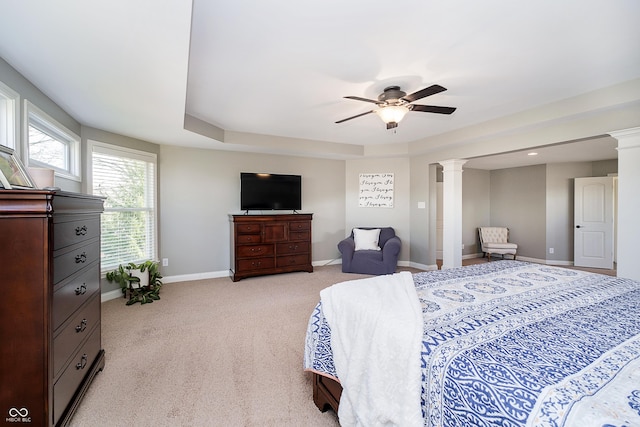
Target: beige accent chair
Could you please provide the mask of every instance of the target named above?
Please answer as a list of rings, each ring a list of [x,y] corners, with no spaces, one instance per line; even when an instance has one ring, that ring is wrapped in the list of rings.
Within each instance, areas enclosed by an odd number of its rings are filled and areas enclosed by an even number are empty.
[[[509,242],[509,229],[505,227],[479,227],[478,230],[482,250],[486,255],[489,261],[491,261],[491,254],[497,254],[502,255],[503,260],[505,254],[512,254],[515,261],[518,245],[515,243]]]

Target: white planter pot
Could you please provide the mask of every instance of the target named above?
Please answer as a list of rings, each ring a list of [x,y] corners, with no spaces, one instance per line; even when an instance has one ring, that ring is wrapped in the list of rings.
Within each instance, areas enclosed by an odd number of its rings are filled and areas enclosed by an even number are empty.
[[[149,285],[149,277],[148,270],[146,270],[142,273],[139,269],[133,269],[129,271],[130,275],[136,277],[140,278],[140,282],[132,282],[131,285],[132,288],[137,288],[144,287]]]

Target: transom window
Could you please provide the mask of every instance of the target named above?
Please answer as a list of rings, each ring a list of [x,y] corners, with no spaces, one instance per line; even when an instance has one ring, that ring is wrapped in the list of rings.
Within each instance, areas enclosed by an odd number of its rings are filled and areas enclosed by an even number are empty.
[[[19,101],[19,95],[7,86],[0,82],[0,144],[13,149],[16,149],[16,116],[16,106]]]
[[[36,166],[54,169],[57,174],[70,178],[79,179],[79,164],[80,138],[33,105],[27,101],[25,105],[27,113],[27,136],[28,162],[30,166]]]

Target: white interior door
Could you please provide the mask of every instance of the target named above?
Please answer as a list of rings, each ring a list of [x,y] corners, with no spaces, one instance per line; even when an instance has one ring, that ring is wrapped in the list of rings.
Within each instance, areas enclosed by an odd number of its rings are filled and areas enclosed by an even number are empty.
[[[576,266],[613,269],[613,238],[614,234],[613,207],[613,177],[592,177],[590,178],[576,178],[574,191],[574,262]]]

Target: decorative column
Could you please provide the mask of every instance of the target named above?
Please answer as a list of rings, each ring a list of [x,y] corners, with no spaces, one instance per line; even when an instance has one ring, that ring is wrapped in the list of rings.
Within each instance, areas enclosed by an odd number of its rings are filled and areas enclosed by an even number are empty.
[[[640,127],[617,131],[608,133],[618,140],[618,207],[617,211],[618,221],[617,246],[617,276],[640,280],[640,263],[638,263],[638,245],[640,238]]]
[[[441,162],[440,163],[443,167],[443,263],[442,268],[445,269],[462,266],[462,167],[467,160],[453,159]]]

